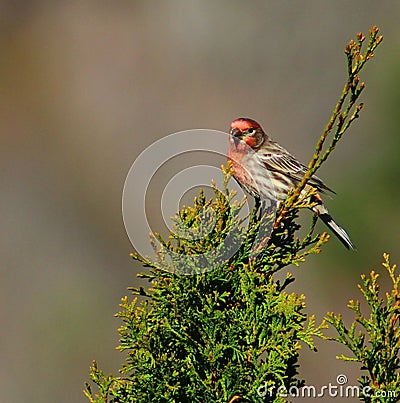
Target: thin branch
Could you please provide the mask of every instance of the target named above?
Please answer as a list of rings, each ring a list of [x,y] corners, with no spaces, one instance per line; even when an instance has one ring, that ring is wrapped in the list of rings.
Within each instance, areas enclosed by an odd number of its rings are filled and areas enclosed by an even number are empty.
[[[345,52],[347,59],[347,64],[348,76],[340,97],[326,126],[316,145],[315,152],[308,166],[308,170],[295,190],[291,192],[286,200],[283,204],[280,215],[278,216],[276,226],[280,223],[289,209],[292,208],[310,179],[328,158],[338,142],[349,128],[354,120],[358,118],[364,103],[356,104],[359,97],[365,87],[364,83],[359,81],[358,74],[364,66],[367,61],[373,58],[375,49],[383,41],[383,36],[378,36],[379,29],[374,25],[369,32],[369,42],[363,54],[362,49],[365,37],[362,33],[357,33],[357,41],[351,40],[345,48]],[[336,123],[336,128],[333,134],[332,139],[326,151],[322,154],[323,148],[326,140],[328,136],[332,131]],[[347,106],[344,105],[347,100]]]

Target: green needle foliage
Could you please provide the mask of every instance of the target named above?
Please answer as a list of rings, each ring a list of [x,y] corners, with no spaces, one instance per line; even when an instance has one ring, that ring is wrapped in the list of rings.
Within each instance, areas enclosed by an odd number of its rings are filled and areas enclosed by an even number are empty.
[[[329,240],[328,233],[313,234],[317,216],[312,218],[309,230],[304,237],[299,238],[298,209],[311,207],[309,195],[301,192],[310,178],[328,157],[361,109],[357,101],[364,86],[358,79],[359,72],[383,38],[378,35],[378,28],[372,27],[366,49],[362,52],[364,37],[360,33],[355,41],[351,41],[345,51],[348,63],[348,79],[331,118],[318,143],[307,173],[297,189],[292,191],[277,213],[262,213],[258,199],[250,216],[243,218],[241,212],[244,202],[235,200],[235,194],[227,188],[231,173],[231,166],[223,167],[225,182],[221,191],[214,186],[214,196],[208,200],[202,192],[194,201],[193,206],[184,207],[176,214],[174,230],[166,242],[158,234],[152,241],[157,257],[152,260],[135,254],[131,255],[149,269],[138,276],[149,280],[149,288],[131,288],[134,298],[123,297],[118,316],[122,321],[119,350],[126,352],[127,358],[120,371],[120,376],[106,375],[94,363],[91,369],[91,380],[96,386],[96,391],[87,383],[85,393],[91,403],[131,402],[222,403],[245,402],[286,402],[277,389],[289,390],[291,386],[300,387],[304,382],[296,376],[299,350],[303,345],[315,350],[314,337],[324,337],[321,330],[325,325],[316,326],[314,317],[305,315],[304,296],[286,290],[294,280],[289,272],[283,281],[277,280],[275,274],[287,266],[301,264],[309,254],[319,253],[322,245]],[[328,147],[323,151],[324,141],[332,133]]]
[[[192,207],[185,207],[179,212],[180,222],[189,229],[197,225],[196,219],[207,206],[216,212],[216,225],[202,242],[172,235],[176,242],[163,242],[156,261],[147,260],[137,255],[132,256],[152,269],[138,276],[150,280],[151,286],[148,290],[131,288],[136,297],[131,301],[126,297],[122,299],[120,317],[125,324],[119,329],[121,337],[120,351],[128,351],[128,359],[121,371],[123,377],[107,377],[93,365],[91,378],[99,387],[99,393],[93,398],[89,388],[87,394],[92,402],[227,402],[236,395],[244,402],[265,402],[265,398],[257,395],[257,389],[266,383],[271,390],[271,401],[285,401],[275,395],[278,386],[301,386],[296,377],[297,359],[301,341],[313,348],[313,337],[323,335],[312,317],[308,321],[304,311],[304,297],[285,290],[293,280],[289,273],[283,282],[275,281],[272,274],[283,267],[303,260],[305,254],[318,252],[321,244],[328,239],[323,234],[300,241],[294,237],[297,229],[295,210],[291,210],[280,229],[274,232],[270,243],[254,258],[255,253],[253,246],[262,223],[256,206],[247,226],[236,232],[233,239],[240,242],[238,251],[227,261],[207,272],[194,275],[180,275],[173,272],[172,264],[177,264],[178,270],[181,262],[170,262],[165,272],[166,257],[170,251],[188,256],[200,256],[217,247],[226,228],[240,224],[238,214],[242,204],[232,201],[233,192],[228,197],[214,188],[215,197],[208,201],[201,193]]]
[[[389,274],[392,284],[392,290],[386,293],[385,298],[380,297],[380,287],[378,283],[379,274],[372,270],[369,277],[363,274],[361,278],[362,284],[358,286],[371,312],[367,318],[362,312],[359,301],[350,300],[348,306],[355,314],[357,318],[348,329],[343,322],[342,316],[328,313],[326,320],[337,332],[337,337],[323,337],[326,339],[335,341],[347,347],[352,352],[351,356],[342,355],[336,358],[347,361],[354,361],[362,364],[362,369],[369,374],[359,377],[360,387],[367,392],[362,397],[364,402],[400,402],[400,336],[399,327],[400,305],[400,275],[396,275],[396,265],[390,266],[389,255],[384,254],[383,266]]]

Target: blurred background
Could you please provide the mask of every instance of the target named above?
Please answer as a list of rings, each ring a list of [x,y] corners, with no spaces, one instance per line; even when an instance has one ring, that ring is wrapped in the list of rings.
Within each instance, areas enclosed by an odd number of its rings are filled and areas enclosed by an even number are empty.
[[[360,273],[380,268],[383,252],[391,252],[393,262],[400,261],[399,241],[400,199],[398,152],[400,146],[399,127],[400,86],[398,76],[400,65],[400,3],[396,1],[259,1],[105,1],[0,1],[0,115],[1,219],[0,240],[1,259],[0,278],[0,389],[3,402],[86,402],[82,392],[93,358],[106,373],[116,373],[125,356],[117,351],[119,319],[114,318],[121,297],[129,293],[125,288],[136,284],[136,273],[142,269],[128,257],[132,249],[122,222],[121,197],[125,176],[137,155],[156,140],[174,132],[194,128],[227,130],[230,120],[245,115],[260,121],[271,135],[304,162],[308,161],[346,80],[344,45],[360,31],[366,33],[372,25],[378,25],[385,39],[360,78],[367,83],[361,100],[366,104],[361,116],[319,173],[338,195],[327,203],[334,216],[348,231],[359,248],[355,254],[347,251],[333,238],[320,255],[311,257],[299,268],[291,268],[297,280],[290,290],[307,295],[307,311],[321,319],[327,311],[344,312],[347,324],[352,318],[345,310],[348,300],[360,296],[356,288]],[[319,343],[319,353],[302,350],[300,372],[308,384],[325,385],[336,380],[338,373],[347,374],[350,384],[356,384],[358,367],[335,360],[336,354],[346,352],[332,343]],[[159,208],[159,200],[148,206],[150,215]]]

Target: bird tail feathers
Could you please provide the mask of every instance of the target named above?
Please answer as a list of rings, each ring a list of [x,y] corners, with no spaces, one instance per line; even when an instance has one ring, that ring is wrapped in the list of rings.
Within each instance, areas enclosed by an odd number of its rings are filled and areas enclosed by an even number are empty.
[[[356,248],[354,244],[347,233],[341,226],[337,224],[329,213],[325,212],[321,214],[318,215],[321,219],[331,230],[347,249],[350,249],[355,250]]]

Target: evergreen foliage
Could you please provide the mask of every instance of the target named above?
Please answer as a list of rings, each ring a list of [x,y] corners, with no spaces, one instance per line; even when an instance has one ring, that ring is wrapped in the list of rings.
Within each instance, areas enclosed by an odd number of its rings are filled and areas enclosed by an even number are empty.
[[[121,339],[118,349],[127,353],[127,359],[121,370],[121,376],[105,375],[94,363],[91,369],[91,379],[98,389],[94,392],[88,383],[84,392],[91,403],[132,402],[220,403],[247,402],[286,402],[277,389],[303,385],[297,374],[298,353],[302,344],[314,350],[314,337],[321,337],[324,324],[317,326],[314,317],[305,315],[304,297],[286,289],[294,280],[289,272],[283,281],[276,280],[275,273],[290,265],[298,265],[310,254],[319,253],[321,246],[330,239],[327,233],[313,234],[317,216],[312,218],[309,231],[304,237],[299,237],[298,209],[311,207],[308,195],[300,196],[308,180],[328,157],[363,107],[356,102],[365,85],[358,80],[359,72],[383,38],[378,35],[378,28],[372,27],[366,50],[362,52],[364,36],[358,33],[356,41],[351,41],[345,51],[348,62],[348,79],[331,118],[318,143],[307,173],[303,180],[281,205],[277,215],[261,213],[259,200],[247,220],[240,215],[243,205],[227,187],[231,172],[230,166],[223,168],[225,181],[223,189],[214,188],[214,197],[207,200],[202,192],[194,201],[193,206],[184,207],[177,213],[174,230],[167,242],[157,235],[161,247],[153,240],[157,258],[152,260],[133,254],[134,258],[150,269],[138,276],[149,280],[150,288],[131,288],[134,298],[123,297],[118,317],[124,322],[119,331]],[[259,237],[269,225],[274,227],[272,233],[263,239]],[[327,320],[345,332],[333,315]],[[323,150],[324,142],[331,133],[331,143]],[[388,356],[381,354],[382,365]]]
[[[285,266],[302,261],[307,253],[318,253],[320,245],[328,239],[325,234],[314,236],[308,235],[301,241],[294,237],[299,226],[295,223],[296,210],[291,210],[263,250],[256,252],[253,246],[262,222],[257,205],[250,218],[248,226],[237,232],[234,238],[241,241],[238,251],[226,262],[209,271],[192,275],[179,275],[170,267],[165,269],[167,251],[198,256],[218,246],[227,227],[241,225],[238,214],[243,203],[233,201],[233,192],[227,197],[215,188],[215,198],[207,201],[202,192],[191,207],[185,207],[178,213],[186,229],[196,228],[198,215],[208,206],[216,212],[216,225],[202,242],[172,235],[177,244],[164,242],[157,261],[146,260],[136,254],[132,256],[151,269],[139,276],[150,281],[151,289],[130,289],[137,297],[131,301],[126,297],[122,299],[120,317],[125,324],[119,329],[121,337],[120,350],[129,352],[127,362],[121,370],[123,377],[106,377],[94,365],[91,378],[102,385],[96,398],[91,398],[93,402],[227,402],[236,394],[244,401],[266,401],[256,393],[258,388],[265,383],[274,390],[283,385],[287,388],[300,384],[296,377],[297,359],[301,341],[314,348],[313,339],[315,335],[323,336],[312,317],[308,321],[304,311],[304,297],[285,290],[293,280],[289,273],[284,282],[274,281],[273,273]]]
[[[378,282],[379,274],[372,270],[369,277],[361,275],[362,284],[358,286],[365,300],[370,311],[369,317],[362,313],[360,301],[349,300],[348,308],[354,312],[356,317],[350,328],[346,327],[340,314],[328,313],[326,320],[337,332],[337,336],[323,338],[335,341],[347,347],[352,352],[351,356],[343,355],[336,357],[341,360],[359,362],[362,366],[362,370],[367,371],[368,375],[363,375],[359,378],[360,388],[366,392],[362,397],[364,402],[386,402],[390,403],[400,401],[400,336],[399,327],[400,305],[400,275],[396,275],[396,265],[390,266],[389,255],[384,254],[383,266],[389,274],[392,284],[392,290],[386,293],[384,299],[380,295],[380,286]]]

